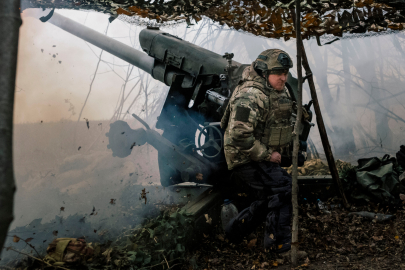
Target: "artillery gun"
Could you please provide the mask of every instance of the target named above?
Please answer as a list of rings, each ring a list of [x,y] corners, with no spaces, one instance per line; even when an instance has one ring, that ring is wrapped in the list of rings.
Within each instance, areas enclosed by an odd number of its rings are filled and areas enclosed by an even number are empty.
[[[223,150],[223,130],[218,126],[225,108],[233,91],[242,77],[242,71],[251,64],[243,64],[233,61],[234,53],[218,54],[185,41],[178,37],[162,31],[155,27],[148,27],[140,32],[139,40],[143,53],[58,14],[54,13],[49,22],[149,73],[153,78],[171,87],[168,94],[161,113],[155,127],[164,131],[162,135],[152,129],[141,119],[133,114],[146,128],[132,130],[125,121],[116,121],[110,125],[110,130],[106,135],[110,138],[108,147],[112,150],[113,156],[124,157],[130,155],[134,145],[141,145],[147,142],[158,150],[158,162],[162,186],[167,186],[183,182],[191,182],[215,184],[215,179],[224,179],[229,177]],[[300,133],[300,151],[306,151],[306,143],[310,129],[313,124],[308,121],[303,123]],[[297,80],[289,74],[286,86],[293,100],[296,101],[297,93]],[[312,113],[307,104],[307,110],[312,120]]]

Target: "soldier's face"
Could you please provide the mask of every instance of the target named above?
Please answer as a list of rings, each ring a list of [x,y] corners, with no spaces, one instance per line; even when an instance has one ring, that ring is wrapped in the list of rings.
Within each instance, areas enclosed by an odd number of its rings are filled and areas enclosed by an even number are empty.
[[[288,72],[283,72],[285,73],[275,74],[271,74],[268,76],[268,80],[271,86],[275,89],[279,91],[281,91],[283,90],[288,77]]]

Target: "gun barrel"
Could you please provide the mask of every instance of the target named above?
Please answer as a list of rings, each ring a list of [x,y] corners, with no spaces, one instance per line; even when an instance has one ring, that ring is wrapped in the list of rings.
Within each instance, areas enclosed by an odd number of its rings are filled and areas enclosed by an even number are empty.
[[[146,54],[116,40],[100,33],[83,25],[61,15],[55,12],[49,22],[58,27],[90,43],[106,51],[131,64],[151,74],[154,66],[154,59]]]
[[[206,75],[215,74],[217,75],[226,73],[225,69],[228,65],[228,60],[221,55],[186,41],[178,37],[157,29],[149,28],[141,30],[139,38],[142,50],[152,57],[153,57],[161,62],[172,66],[190,75],[195,78],[200,75]],[[240,66],[241,64],[235,61],[232,61],[233,65]]]

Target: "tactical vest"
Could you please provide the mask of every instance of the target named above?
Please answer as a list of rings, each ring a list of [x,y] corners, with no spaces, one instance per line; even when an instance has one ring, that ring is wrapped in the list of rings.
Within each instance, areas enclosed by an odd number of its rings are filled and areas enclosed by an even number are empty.
[[[260,141],[264,144],[275,149],[282,148],[288,145],[292,140],[292,134],[294,126],[291,121],[291,118],[293,110],[293,104],[290,97],[285,88],[281,93],[276,90],[272,89],[269,96],[270,110],[266,120],[263,134],[261,137]]]
[[[283,149],[291,143],[292,139],[293,125],[291,119],[293,111],[293,103],[290,96],[285,88],[283,91],[279,92],[274,89],[269,89],[259,82],[253,81],[245,81],[235,89],[236,93],[246,88],[253,87],[261,90],[265,95],[269,97],[269,103],[265,104],[263,122],[259,122],[254,131],[254,137],[259,140],[264,144],[272,148],[276,151],[284,152]],[[221,121],[221,126],[224,130],[228,124],[230,113],[230,107],[231,103],[229,103],[227,107],[224,115]]]

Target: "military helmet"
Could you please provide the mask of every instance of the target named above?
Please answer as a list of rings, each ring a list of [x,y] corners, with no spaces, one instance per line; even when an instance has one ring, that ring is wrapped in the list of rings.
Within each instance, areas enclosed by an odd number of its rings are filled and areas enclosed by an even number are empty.
[[[276,74],[281,73],[288,72],[289,69],[293,67],[292,61],[289,55],[285,51],[278,49],[269,49],[264,51],[259,55],[255,61],[254,65],[254,69],[262,76],[268,76],[268,74]]]

